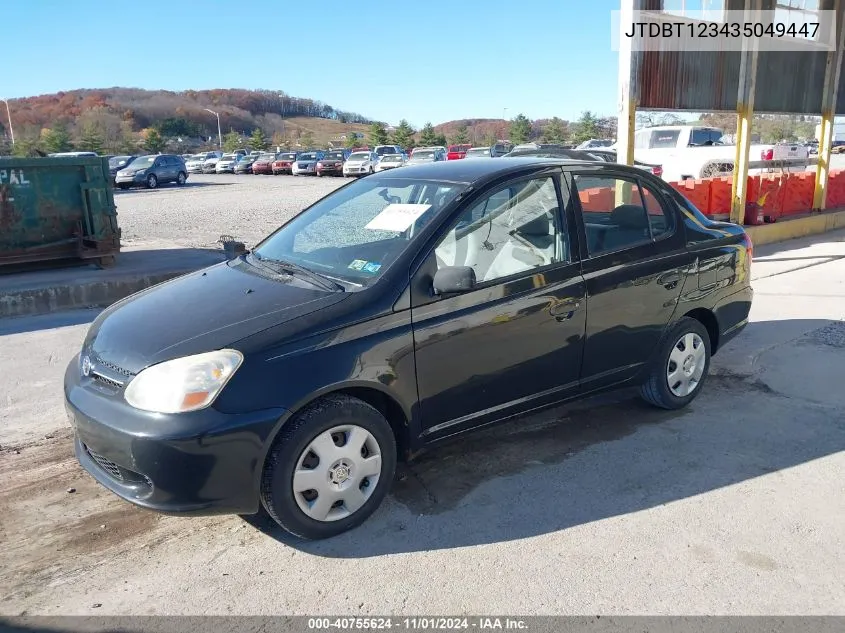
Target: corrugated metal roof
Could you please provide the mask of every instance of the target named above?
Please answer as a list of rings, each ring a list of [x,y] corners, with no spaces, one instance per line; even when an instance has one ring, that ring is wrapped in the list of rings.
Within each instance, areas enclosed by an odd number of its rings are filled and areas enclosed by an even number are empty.
[[[736,110],[739,78],[740,53],[727,51],[718,52],[702,51],[650,51],[638,53],[638,71],[636,79],[639,97],[639,107],[645,109],[707,111]],[[804,52],[759,51],[754,104],[754,111],[764,113],[820,114],[827,52],[815,50]],[[844,67],[837,96],[836,114],[845,114],[845,69]],[[729,0],[726,4],[728,9],[742,9],[744,0]],[[820,9],[833,10],[833,0],[820,0]],[[771,8],[775,0],[764,0],[764,8]],[[842,24],[841,12],[837,23]]]

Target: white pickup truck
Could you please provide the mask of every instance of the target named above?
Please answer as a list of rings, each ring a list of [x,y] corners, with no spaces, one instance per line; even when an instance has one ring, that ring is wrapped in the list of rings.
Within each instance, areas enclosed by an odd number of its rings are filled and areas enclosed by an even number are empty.
[[[733,171],[736,147],[723,142],[724,132],[717,128],[689,125],[646,127],[635,132],[634,152],[636,161],[663,165],[663,179],[670,182],[691,178],[695,179],[728,174]],[[751,144],[750,161],[777,161],[787,159],[808,159],[809,153],[806,146],[799,144]],[[790,167],[790,169],[803,171],[807,166]],[[759,173],[767,168],[754,168],[750,172]]]

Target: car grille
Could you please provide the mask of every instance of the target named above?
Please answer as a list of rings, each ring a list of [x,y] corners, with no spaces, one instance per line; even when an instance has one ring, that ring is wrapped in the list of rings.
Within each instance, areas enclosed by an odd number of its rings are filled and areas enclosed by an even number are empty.
[[[129,377],[133,376],[132,372],[131,372],[112,363],[105,361],[98,357],[94,357],[93,359],[96,363],[105,367],[115,372],[123,375]]]
[[[109,378],[101,374],[94,372],[91,377],[96,381],[106,385],[114,389],[119,389],[123,387],[123,383]]]

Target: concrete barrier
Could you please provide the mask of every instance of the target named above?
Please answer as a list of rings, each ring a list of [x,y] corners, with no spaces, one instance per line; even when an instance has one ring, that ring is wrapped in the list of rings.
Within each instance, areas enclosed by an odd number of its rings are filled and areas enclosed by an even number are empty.
[[[155,243],[145,243],[125,246],[114,267],[102,270],[90,265],[0,275],[0,317],[12,317],[42,314],[63,310],[94,307],[105,307],[131,294],[181,275],[224,261],[225,257],[222,251],[209,249],[179,248],[169,244]]]

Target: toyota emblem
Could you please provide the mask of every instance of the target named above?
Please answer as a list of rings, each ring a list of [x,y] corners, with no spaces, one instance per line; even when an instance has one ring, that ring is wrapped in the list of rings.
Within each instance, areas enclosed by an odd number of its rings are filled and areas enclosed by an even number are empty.
[[[83,357],[81,369],[84,376],[87,377],[90,375],[93,368],[90,358],[87,355]]]

